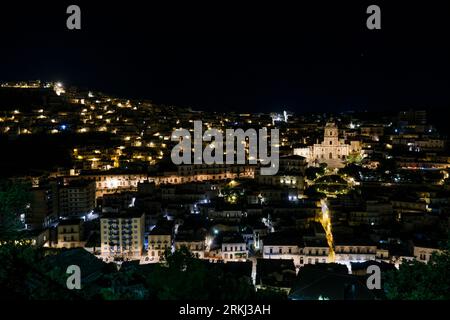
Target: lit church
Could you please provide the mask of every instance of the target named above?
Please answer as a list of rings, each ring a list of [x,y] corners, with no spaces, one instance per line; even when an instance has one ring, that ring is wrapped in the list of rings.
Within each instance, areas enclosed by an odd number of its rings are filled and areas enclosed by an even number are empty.
[[[339,139],[339,130],[335,123],[330,122],[325,125],[324,132],[324,138],[322,142],[307,147],[294,149],[294,155],[299,155],[305,157],[309,165],[312,165],[322,163],[326,163],[329,168],[341,168],[345,166],[345,161],[349,154],[361,151],[360,142],[358,141],[351,141],[349,145],[345,143],[344,139]]]

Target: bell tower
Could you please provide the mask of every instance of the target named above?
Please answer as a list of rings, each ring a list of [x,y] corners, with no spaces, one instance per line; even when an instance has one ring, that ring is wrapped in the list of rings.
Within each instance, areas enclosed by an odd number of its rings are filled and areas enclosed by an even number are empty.
[[[324,129],[324,143],[323,141],[324,146],[335,146],[339,145],[339,142],[338,129],[335,123],[327,123]]]

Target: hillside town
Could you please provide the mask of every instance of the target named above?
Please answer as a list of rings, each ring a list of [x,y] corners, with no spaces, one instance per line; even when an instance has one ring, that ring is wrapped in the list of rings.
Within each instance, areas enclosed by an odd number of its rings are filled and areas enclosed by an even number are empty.
[[[157,105],[150,101],[118,98],[103,93],[72,87],[59,82],[24,81],[1,83],[0,94],[4,97],[0,111],[0,134],[4,148],[25,148],[29,158],[16,160],[2,159],[2,180],[26,186],[27,204],[17,215],[21,240],[33,246],[57,250],[61,262],[65,256],[73,255],[116,266],[118,270],[132,266],[139,269],[165,263],[168,254],[184,249],[205,264],[238,270],[248,278],[257,290],[270,289],[285,293],[289,299],[377,299],[380,295],[366,287],[367,267],[374,264],[385,270],[398,269],[403,263],[414,260],[427,263],[433,255],[440,252],[448,238],[450,203],[450,151],[446,134],[430,122],[427,111],[406,109],[375,117],[370,112],[310,113],[301,114],[283,110],[270,113],[250,113],[198,111],[187,107]],[[201,120],[205,129],[279,129],[279,171],[274,175],[262,175],[261,165],[248,162],[248,138],[243,142],[247,157],[245,164],[173,164],[169,155],[176,142],[170,137],[175,129],[184,128],[193,133],[195,120]],[[59,147],[55,149],[53,144],[44,141],[57,141]]]

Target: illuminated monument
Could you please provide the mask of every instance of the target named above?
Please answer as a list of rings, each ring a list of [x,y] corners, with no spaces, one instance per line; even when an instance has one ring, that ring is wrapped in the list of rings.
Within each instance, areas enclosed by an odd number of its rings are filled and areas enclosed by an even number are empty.
[[[322,142],[306,147],[294,149],[294,155],[299,155],[305,157],[309,165],[312,165],[322,163],[326,163],[329,168],[340,168],[345,165],[345,161],[349,154],[357,152],[360,152],[361,149],[359,141],[353,141],[349,144],[345,143],[344,139],[339,139],[339,130],[335,123],[330,122],[325,125],[324,132],[324,138]]]

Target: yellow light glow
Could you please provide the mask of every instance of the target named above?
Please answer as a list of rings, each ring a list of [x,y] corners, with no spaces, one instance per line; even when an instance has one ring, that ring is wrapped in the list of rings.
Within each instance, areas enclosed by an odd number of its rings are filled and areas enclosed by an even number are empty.
[[[326,201],[322,199],[320,202],[321,207],[322,211],[322,214],[320,218],[320,222],[325,230],[327,242],[329,247],[329,251],[328,262],[335,262],[334,241],[332,232],[331,221],[329,211]]]

